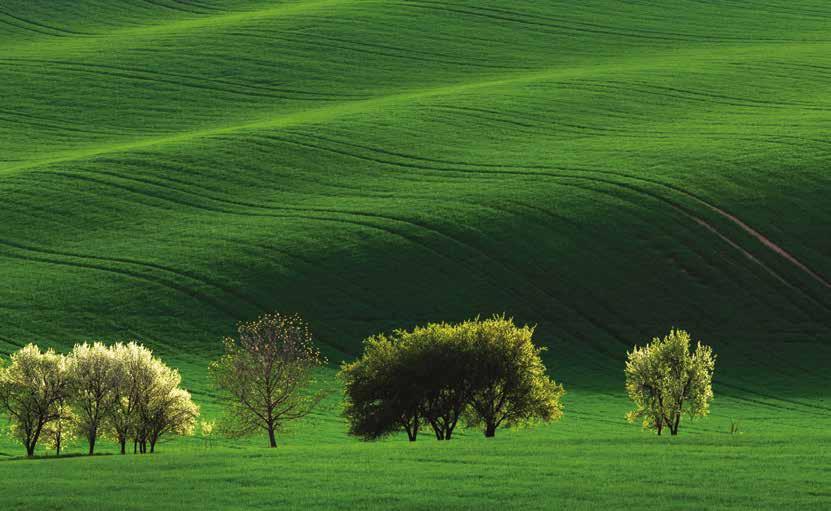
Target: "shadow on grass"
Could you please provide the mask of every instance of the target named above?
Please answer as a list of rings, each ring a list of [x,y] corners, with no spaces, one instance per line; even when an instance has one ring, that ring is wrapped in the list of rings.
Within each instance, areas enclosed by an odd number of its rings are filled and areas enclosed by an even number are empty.
[[[13,461],[37,461],[60,460],[74,458],[89,458],[89,455],[82,453],[64,454],[59,456],[51,455],[38,455],[31,457],[23,455],[13,455],[0,452],[0,456],[5,456],[5,458],[0,458],[0,462]],[[97,453],[91,457],[95,458],[100,457],[112,456],[112,453]]]

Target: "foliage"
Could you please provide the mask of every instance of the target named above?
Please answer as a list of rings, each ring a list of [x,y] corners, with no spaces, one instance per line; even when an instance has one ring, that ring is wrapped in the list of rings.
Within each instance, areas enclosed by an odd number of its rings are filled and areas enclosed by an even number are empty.
[[[209,421],[203,420],[199,422],[200,436],[202,439],[204,448],[211,448],[213,439],[216,426],[215,421]]]
[[[310,393],[306,390],[312,381],[314,370],[325,364],[325,359],[314,344],[308,325],[297,315],[285,315],[274,313],[264,315],[254,321],[239,323],[237,337],[224,339],[224,355],[210,365],[210,373],[227,409],[222,421],[223,432],[232,436],[249,435],[261,429],[268,433],[270,447],[276,447],[276,433],[288,423],[308,415],[324,396],[324,392]]]
[[[122,455],[126,452],[126,441],[133,439],[134,452],[155,452],[156,443],[164,434],[188,435],[192,433],[199,411],[188,392],[180,388],[181,378],[178,370],[170,368],[152,354],[149,349],[135,342],[119,343],[110,348],[117,363],[115,380],[121,383],[116,388],[113,403],[107,418],[108,433],[119,443]]]
[[[565,392],[562,385],[555,383],[548,375],[540,354],[545,350],[533,344],[534,328],[529,326],[517,327],[512,320],[502,316],[496,316],[490,319],[467,321],[460,325],[460,333],[473,348],[471,371],[471,389],[467,417],[470,425],[484,425],[485,437],[492,437],[500,426],[510,427],[539,421],[548,422],[558,420],[562,415],[561,399]]]
[[[43,428],[42,437],[48,447],[54,450],[57,456],[60,456],[64,448],[72,444],[79,436],[79,419],[76,415],[71,406],[65,402],[57,405],[57,414],[56,418],[48,422]]]
[[[349,434],[368,440],[381,438],[402,429],[406,432],[410,441],[415,441],[419,430],[423,422],[421,396],[419,387],[415,385],[405,386],[399,382],[417,380],[415,361],[405,349],[402,341],[381,334],[365,339],[363,356],[359,359],[342,365],[339,377],[344,385],[344,414],[349,424]]]
[[[644,347],[635,347],[628,355],[625,369],[627,394],[637,407],[626,415],[630,422],[641,420],[645,428],[653,428],[660,435],[664,427],[669,428],[672,436],[677,435],[681,418],[684,414],[691,418],[705,416],[709,413],[709,404],[713,397],[712,382],[715,363],[715,357],[711,348],[698,342],[694,352],[690,352],[691,339],[688,333],[682,330],[672,330],[664,338],[656,338]]]
[[[76,433],[86,438],[88,445],[88,454],[93,455],[97,439],[104,422],[111,415],[116,404],[123,381],[124,372],[116,355],[117,351],[108,347],[99,341],[93,344],[77,344],[67,358],[67,368],[69,383],[69,400],[76,412]]]
[[[66,358],[50,349],[43,351],[32,343],[11,354],[10,364],[0,367],[0,407],[8,414],[14,435],[24,444],[28,456],[33,456],[38,441],[45,427],[49,422],[60,418],[67,392]]]
[[[179,387],[181,380],[178,370],[172,369],[160,364],[155,368],[157,372],[152,386],[148,388],[139,410],[140,425],[138,429],[141,438],[146,440],[149,444],[149,452],[155,452],[155,446],[162,436],[168,434],[187,436],[191,435],[194,431],[196,420],[199,415],[199,409],[192,400],[189,392]]]
[[[564,389],[548,377],[540,356],[541,350],[532,344],[533,327],[518,327],[503,315],[484,320],[477,319],[457,324],[442,323],[416,327],[412,331],[396,330],[391,336],[379,335],[366,339],[364,355],[354,362],[342,364],[340,377],[344,383],[345,399],[344,413],[350,424],[350,434],[366,439],[379,439],[403,428],[413,442],[421,425],[429,424],[438,440],[449,440],[463,415],[470,425],[483,425],[487,436],[493,436],[498,427],[558,419],[562,413],[560,401]]]

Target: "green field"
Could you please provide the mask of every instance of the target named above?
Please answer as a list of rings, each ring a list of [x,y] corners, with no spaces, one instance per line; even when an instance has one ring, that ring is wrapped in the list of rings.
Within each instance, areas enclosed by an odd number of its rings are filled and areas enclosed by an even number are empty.
[[[6,0],[0,3],[0,354],[32,342],[65,350],[80,341],[138,339],[178,369],[208,419],[220,413],[206,370],[235,324],[269,310],[302,313],[331,363],[321,381],[335,392],[315,414],[280,437],[278,449],[267,450],[265,439],[217,440],[207,449],[198,437],[167,442],[153,455],[24,459],[22,446],[0,438],[0,509],[325,508],[408,509],[831,508],[831,3],[819,0]],[[367,444],[346,436],[334,374],[339,362],[360,355],[361,339],[377,331],[502,312],[535,325],[553,377],[567,389],[563,421],[532,430],[502,431],[489,441],[470,429],[448,443],[402,437]],[[626,350],[676,326],[688,330],[717,351],[712,415],[683,426],[679,438],[657,437],[623,420],[629,407],[622,383]]]

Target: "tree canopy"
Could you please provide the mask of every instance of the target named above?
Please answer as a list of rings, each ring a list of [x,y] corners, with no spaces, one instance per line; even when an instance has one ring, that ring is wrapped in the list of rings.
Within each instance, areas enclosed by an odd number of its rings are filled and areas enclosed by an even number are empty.
[[[713,397],[712,385],[715,363],[715,356],[711,348],[698,342],[694,351],[690,351],[691,337],[685,330],[672,330],[664,338],[654,338],[652,342],[643,347],[636,346],[628,355],[625,371],[627,392],[636,407],[626,415],[630,422],[642,421],[644,428],[655,429],[659,436],[666,426],[672,435],[677,435],[682,416],[686,415],[690,418],[705,416],[709,413],[709,405]]]
[[[421,426],[429,426],[438,440],[450,440],[461,419],[471,426],[482,426],[487,437],[494,436],[498,427],[559,419],[562,414],[561,398],[565,390],[548,376],[540,355],[543,350],[533,344],[533,327],[517,327],[512,320],[503,316],[495,316],[485,320],[475,319],[456,324],[434,323],[408,330],[396,330],[391,335],[380,334],[366,339],[362,358],[343,364],[340,375],[345,387],[345,415],[349,422],[351,434],[367,440],[380,438],[404,429],[413,442]]]
[[[225,433],[235,436],[248,435],[260,430],[268,434],[270,447],[276,447],[276,432],[290,421],[305,417],[323,398],[323,392],[311,393],[306,390],[312,381],[314,370],[325,363],[325,359],[314,345],[309,327],[299,315],[264,314],[254,321],[239,323],[238,336],[224,339],[224,355],[210,365],[210,373],[227,407],[221,425]]]

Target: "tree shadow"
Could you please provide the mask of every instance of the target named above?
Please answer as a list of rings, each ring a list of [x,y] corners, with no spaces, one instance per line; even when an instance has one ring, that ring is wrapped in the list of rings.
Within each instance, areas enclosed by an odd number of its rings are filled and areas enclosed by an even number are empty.
[[[89,455],[82,453],[63,454],[59,456],[51,455],[38,455],[31,457],[23,455],[13,455],[6,453],[0,452],[0,456],[6,456],[6,458],[0,458],[0,462],[17,461],[38,461],[59,460],[75,458],[89,458]],[[91,457],[99,457],[112,456],[112,453],[96,453]]]

